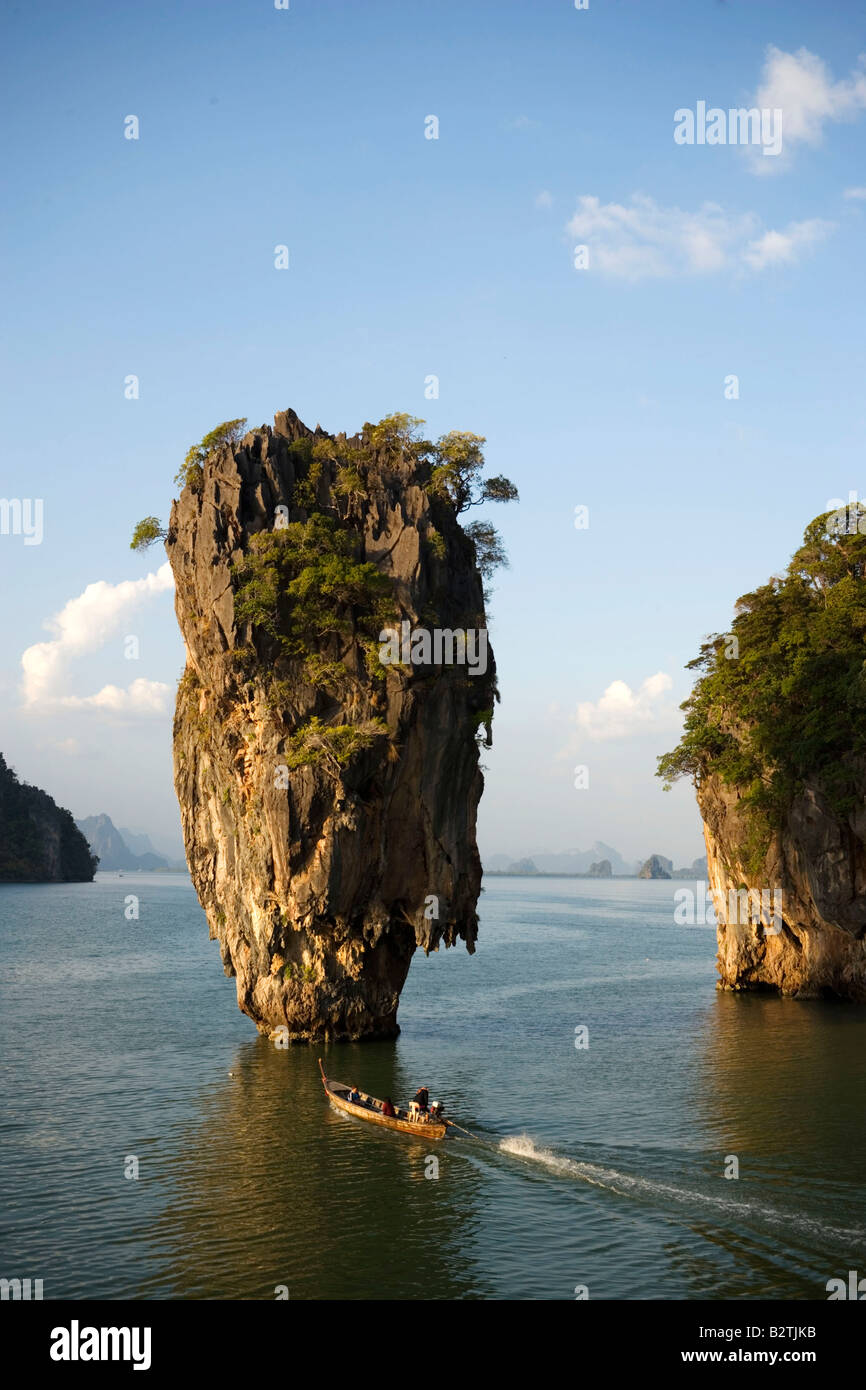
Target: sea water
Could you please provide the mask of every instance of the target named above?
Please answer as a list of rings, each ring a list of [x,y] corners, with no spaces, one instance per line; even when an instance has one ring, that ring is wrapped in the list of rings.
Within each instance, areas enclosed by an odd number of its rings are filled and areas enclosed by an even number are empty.
[[[673,881],[487,878],[476,955],[457,949],[414,959],[400,1007],[401,1036],[392,1042],[275,1048],[241,1015],[192,888],[183,875],[105,874],[89,885],[0,886],[3,1110],[0,1125],[0,1277],[42,1279],[46,1298],[445,1299],[826,1298],[826,1281],[866,1272],[866,1152],[862,1143],[866,1090],[865,1008],[839,1003],[717,993],[714,930],[676,924]],[[333,1077],[405,1102],[422,1083],[475,1138],[458,1134],[444,1143],[409,1140],[340,1115],[324,1099],[317,1056]],[[138,920],[126,916],[132,894],[139,899]]]

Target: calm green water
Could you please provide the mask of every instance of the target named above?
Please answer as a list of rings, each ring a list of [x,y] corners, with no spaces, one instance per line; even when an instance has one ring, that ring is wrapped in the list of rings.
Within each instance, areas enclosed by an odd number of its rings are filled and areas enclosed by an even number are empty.
[[[381,1132],[331,1111],[320,1087],[315,1048],[274,1049],[239,1012],[194,894],[185,878],[105,874],[93,885],[0,887],[3,1113],[0,1128],[0,1276],[43,1278],[45,1298],[273,1298],[276,1285],[288,1285],[292,1299],[478,1298],[569,1299],[585,1283],[592,1298],[824,1298],[827,1278],[866,1268],[863,1121],[866,1098],[866,1009],[716,993],[713,930],[673,925],[673,883],[490,879],[482,899],[480,943],[474,959],[457,949],[414,961],[401,1007],[402,1036],[395,1042],[324,1048],[330,1074],[405,1100],[421,1081],[481,1140],[429,1145]],[[124,894],[141,894],[140,921],[125,921]],[[723,1177],[728,1154],[739,1157],[739,1180]],[[139,1180],[123,1177],[128,1154],[139,1158]],[[573,1046],[579,1025],[589,1027],[589,1050]],[[426,1177],[431,1153],[439,1156],[439,1178]]]

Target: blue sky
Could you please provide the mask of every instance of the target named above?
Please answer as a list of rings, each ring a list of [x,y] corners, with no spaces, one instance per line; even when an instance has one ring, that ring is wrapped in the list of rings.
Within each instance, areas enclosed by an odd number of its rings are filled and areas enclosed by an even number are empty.
[[[691,788],[662,793],[654,757],[672,745],[690,678],[684,667],[707,632],[727,629],[736,597],[783,567],[807,523],[831,498],[866,492],[863,322],[866,207],[866,7],[846,3],[593,0],[585,12],[566,1],[412,3],[180,3],[23,6],[5,19],[2,103],[8,217],[3,236],[7,338],[3,368],[5,440],[0,497],[44,499],[43,544],[0,534],[0,747],[20,773],[81,815],[102,811],[165,842],[179,839],[171,778],[170,705],[184,658],[168,587],[134,588],[164,557],[129,552],[131,525],[146,512],[168,516],[174,473],[188,446],[221,420],[243,414],[256,426],[287,407],[335,432],[400,409],[425,417],[433,435],[458,427],[487,435],[487,463],[519,484],[521,504],[493,511],[512,557],[492,600],[491,632],[502,692],[478,829],[482,853],[565,849],[603,839],[632,857],[659,851],[687,863],[702,849]],[[784,150],[778,161],[742,147],[675,144],[677,108],[752,106],[758,93],[783,111]],[[44,642],[39,679],[22,689],[22,654]],[[274,246],[289,246],[289,270],[274,269]],[[589,767],[589,790],[574,789],[575,764]],[[124,659],[123,637],[139,638],[139,660]],[[574,507],[589,506],[589,529],[575,530]],[[140,139],[123,138],[127,115],[138,115]],[[576,244],[589,246],[589,268],[574,269]],[[124,399],[127,375],[139,377],[139,400]],[[439,376],[439,399],[424,399],[428,375]],[[728,375],[739,377],[739,399],[724,399]],[[429,114],[439,118],[439,139],[424,138]],[[66,609],[65,629],[44,626]]]

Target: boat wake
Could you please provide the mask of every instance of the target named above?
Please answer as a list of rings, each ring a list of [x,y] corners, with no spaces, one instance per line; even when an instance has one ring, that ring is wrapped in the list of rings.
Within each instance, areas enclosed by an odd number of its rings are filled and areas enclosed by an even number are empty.
[[[732,1217],[762,1221],[771,1225],[797,1229],[803,1234],[812,1238],[818,1236],[841,1242],[862,1242],[866,1237],[866,1231],[833,1227],[796,1213],[780,1210],[759,1202],[743,1202],[683,1188],[654,1179],[627,1174],[612,1168],[570,1158],[538,1144],[527,1133],[502,1139],[499,1144],[500,1152],[543,1165],[555,1173],[576,1178],[589,1184],[620,1195],[659,1201],[670,1201],[693,1207],[708,1206],[723,1211]]]

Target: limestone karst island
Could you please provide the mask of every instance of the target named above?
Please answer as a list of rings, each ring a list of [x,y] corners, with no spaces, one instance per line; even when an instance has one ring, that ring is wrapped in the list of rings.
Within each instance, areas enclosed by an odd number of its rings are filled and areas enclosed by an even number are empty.
[[[0,521],[0,1300],[45,1302],[9,1322],[18,1364],[96,1360],[234,1381],[285,1374],[311,1304],[568,1303],[583,1355],[620,1375],[687,1364],[812,1363],[831,1384],[859,1361],[866,1285],[866,567],[864,408],[866,5],[849,0],[512,0],[269,0],[207,4],[11,4],[6,27],[4,309],[10,323]],[[226,1307],[242,1304],[245,1336],[230,1335]]]
[[[692,776],[704,827],[710,883],[718,917],[718,963],[722,986],[736,990],[765,988],[800,997],[826,995],[866,1001],[866,597],[866,507],[856,503],[813,519],[785,573],[739,599],[730,632],[709,637],[690,667],[702,673],[685,704],[685,731],[677,748],[660,759],[659,774],[669,780]],[[750,911],[748,894],[771,909]]]
[[[414,951],[475,942],[481,869],[476,843],[476,812],[483,785],[478,745],[489,745],[497,690],[495,662],[487,644],[484,579],[504,557],[498,534],[488,521],[461,526],[459,516],[481,500],[513,500],[517,491],[505,477],[481,478],[483,438],[456,431],[433,443],[420,437],[421,422],[404,415],[390,417],[350,438],[307,428],[290,409],[276,415],[274,425],[242,433],[246,421],[227,421],[191,451],[177,479],[182,489],[165,532],[153,516],[138,524],[135,549],[164,538],[176,583],[176,613],[188,654],[174,719],[174,773],[189,869],[227,972],[236,977],[238,1005],[269,1036],[282,1029],[293,1039],[394,1036],[399,997]]]
[[[0,882],[19,883],[41,882],[52,883],[92,881],[98,862],[69,811],[59,806],[47,792],[22,782],[0,752]]]

